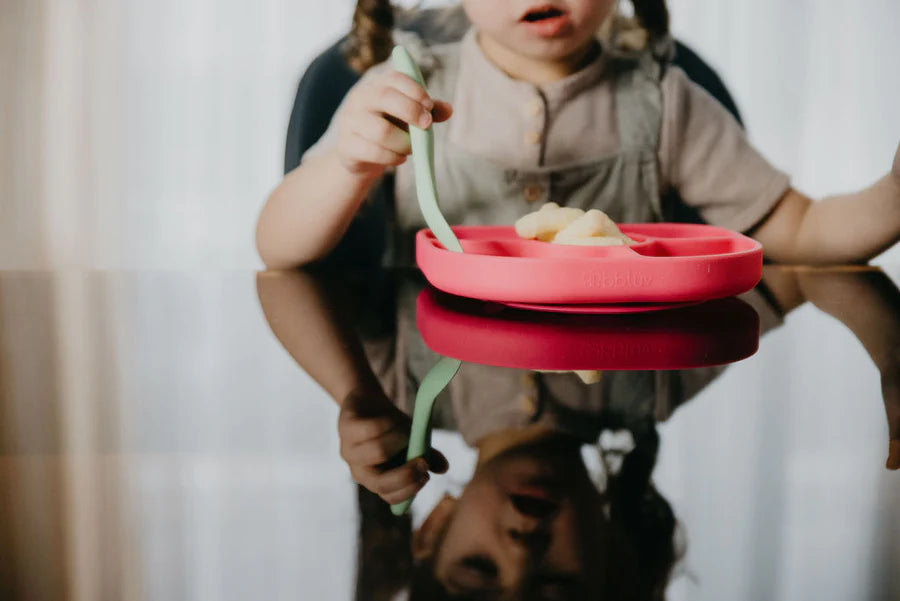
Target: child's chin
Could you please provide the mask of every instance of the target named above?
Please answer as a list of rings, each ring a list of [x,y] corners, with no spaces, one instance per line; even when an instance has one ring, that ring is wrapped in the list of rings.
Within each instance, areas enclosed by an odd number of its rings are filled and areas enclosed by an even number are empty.
[[[563,60],[582,49],[593,38],[581,39],[572,36],[553,38],[540,38],[532,37],[521,42],[515,50],[521,54],[532,59],[548,61],[556,61]]]

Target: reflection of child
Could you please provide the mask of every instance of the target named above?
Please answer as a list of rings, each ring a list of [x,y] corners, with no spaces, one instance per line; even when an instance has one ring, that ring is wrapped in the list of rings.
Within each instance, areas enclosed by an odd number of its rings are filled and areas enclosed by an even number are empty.
[[[458,499],[448,496],[438,503],[418,529],[411,533],[408,520],[397,521],[382,503],[360,490],[362,550],[357,588],[373,598],[390,598],[402,588],[411,587],[409,599],[490,598],[576,599],[661,599],[678,554],[675,541],[675,518],[669,505],[650,482],[659,441],[651,423],[646,435],[626,457],[618,476],[601,492],[591,482],[581,457],[581,441],[538,429],[495,432],[482,446],[476,471]]]
[[[387,169],[396,167],[393,220],[394,250],[398,261],[409,261],[411,233],[423,225],[416,204],[410,167],[405,161],[410,149],[406,125],[426,126],[448,120],[435,128],[438,184],[444,210],[451,224],[512,223],[544,202],[604,211],[617,222],[672,220],[671,190],[710,223],[749,233],[762,242],[768,258],[784,262],[836,263],[866,260],[895,243],[900,235],[900,152],[891,173],[863,191],[814,203],[791,187],[787,176],[769,165],[749,143],[732,116],[677,68],[668,65],[668,16],[663,0],[633,0],[636,15],[648,37],[619,34],[614,26],[609,43],[600,43],[596,33],[612,11],[613,0],[578,0],[531,2],[462,0],[473,29],[459,42],[428,47],[410,38],[401,40],[414,52],[425,73],[429,92],[454,104],[432,98],[414,82],[379,63],[347,95],[327,133],[273,192],[259,218],[257,238],[260,255],[269,267],[295,266],[321,258],[337,245],[369,193]],[[387,1],[367,0],[359,2],[352,60],[363,69],[387,57],[391,12]],[[626,42],[641,49],[621,49]]]
[[[659,595],[677,556],[672,511],[650,480],[659,447],[654,417],[663,418],[719,372],[715,369],[680,372],[606,372],[599,383],[585,386],[575,374],[539,374],[535,407],[522,406],[519,393],[530,385],[517,370],[466,364],[451,384],[451,397],[437,406],[453,408],[452,420],[466,441],[478,450],[479,461],[475,476],[458,500],[445,499],[413,536],[407,519],[398,521],[378,497],[360,488],[361,538],[359,588],[377,598],[376,592],[393,594],[412,579],[422,598],[439,599],[442,591],[470,588],[540,582],[549,570],[527,569],[505,556],[517,548],[569,575],[587,567],[589,574],[569,579],[566,586],[597,587],[615,599],[623,586],[647,599]],[[418,492],[427,480],[425,470],[444,472],[448,464],[439,452],[402,464],[410,420],[389,399],[401,402],[435,358],[423,356],[407,299],[416,296],[392,287],[382,303],[380,284],[367,282],[332,298],[308,272],[298,271],[259,274],[259,297],[270,326],[292,356],[339,403],[341,452],[356,480],[392,503]],[[900,328],[897,288],[878,271],[805,271],[768,269],[766,280],[769,300],[786,313],[808,299],[849,326],[880,369],[890,440],[888,468],[900,468],[900,401],[896,350]],[[635,442],[618,469],[609,469],[610,480],[599,491],[586,480],[579,448],[605,431],[627,430]],[[367,332],[367,350],[346,322],[346,313],[333,308],[350,299],[379,314],[379,319],[362,319],[376,332]],[[512,522],[506,533],[478,526],[487,514],[492,524]],[[595,560],[587,563],[577,553],[586,553]],[[545,475],[564,474],[562,481]]]
[[[658,598],[678,557],[674,513],[651,481],[659,444],[654,415],[670,411],[722,371],[718,368],[678,372],[604,372],[600,381],[586,386],[579,373],[541,373],[464,363],[435,407],[434,426],[456,430],[478,454],[477,467],[458,498],[445,495],[415,532],[406,521],[398,523],[386,506],[360,490],[363,549],[380,549],[379,553],[361,553],[358,589],[389,595],[411,583],[410,599],[477,598],[479,592],[525,588],[537,598],[624,598]],[[409,464],[385,470],[382,460],[403,447],[394,432],[408,422],[383,395],[408,410],[417,384],[436,359],[416,333],[413,302],[420,285],[403,281],[391,296],[397,304],[394,328],[369,337],[363,342],[372,368],[382,386],[366,395],[353,394],[342,403],[339,429],[343,450],[347,433],[371,425],[386,435],[368,440],[370,454],[353,454],[359,463],[350,472],[376,478],[377,482],[357,480],[391,503],[421,487],[425,479],[409,478]],[[587,475],[581,449],[601,452],[606,480],[595,485]],[[610,453],[600,432],[626,431],[635,443],[623,453]],[[385,566],[379,558],[393,542],[391,552],[408,558]],[[448,466],[436,453],[426,461],[442,472]],[[391,416],[396,416],[395,427],[388,426]]]
[[[369,281],[331,295],[327,285],[303,271],[261,273],[258,279],[259,300],[274,333],[299,364],[339,405],[338,427],[342,456],[360,487],[361,528],[359,590],[374,599],[389,598],[413,579],[413,598],[442,599],[441,592],[490,588],[541,587],[550,599],[579,586],[563,598],[583,598],[583,588],[613,599],[624,589],[662,590],[676,558],[673,511],[650,482],[658,448],[658,438],[646,395],[652,387],[628,385],[631,396],[615,394],[627,407],[628,416],[615,402],[597,403],[602,385],[585,386],[575,374],[544,375],[551,396],[581,403],[548,408],[542,413],[551,419],[535,419],[533,408],[489,414],[475,426],[477,407],[487,408],[484,393],[456,413],[470,415],[459,423],[478,450],[479,462],[474,476],[458,499],[443,499],[413,536],[408,519],[396,519],[382,499],[395,503],[417,493],[427,480],[427,471],[446,472],[447,460],[435,450],[422,458],[403,463],[411,420],[390,401],[400,387],[406,388],[408,373],[398,367],[419,356],[406,337],[397,337],[394,349],[373,360],[371,354],[393,327],[378,306],[393,313],[392,303],[379,301],[381,285]],[[606,485],[595,487],[588,477],[581,452],[582,445],[596,443],[601,431],[628,429],[635,442],[619,467],[608,469]],[[365,302],[365,313],[375,310],[382,318],[371,321],[369,356],[361,344],[345,303]],[[496,391],[479,370],[470,382],[495,399]],[[525,372],[497,368],[497,382],[518,381]],[[502,530],[481,528],[478,524],[483,519],[509,526]],[[515,420],[527,411],[528,421],[520,428]],[[411,317],[401,314],[397,327]],[[640,396],[644,403],[630,402]]]

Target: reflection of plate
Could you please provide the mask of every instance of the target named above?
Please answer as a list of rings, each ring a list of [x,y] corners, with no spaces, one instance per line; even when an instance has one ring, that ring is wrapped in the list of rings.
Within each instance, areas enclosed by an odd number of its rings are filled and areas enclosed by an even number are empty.
[[[668,303],[638,303],[602,305],[551,305],[507,302],[503,304],[513,308],[533,311],[544,312],[589,315],[626,314],[653,312],[686,307],[698,304],[703,301],[694,302]]]
[[[724,364],[744,359],[757,351],[759,338],[759,317],[751,306],[737,298],[720,299],[686,307],[648,313],[593,315],[519,311],[499,304],[452,296],[428,287],[418,296],[416,321],[418,330],[426,346],[441,355],[483,365],[533,370],[654,370],[683,369]]]

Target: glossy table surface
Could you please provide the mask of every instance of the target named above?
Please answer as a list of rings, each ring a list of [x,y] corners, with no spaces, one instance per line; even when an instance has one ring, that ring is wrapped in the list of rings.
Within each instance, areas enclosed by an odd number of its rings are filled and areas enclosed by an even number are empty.
[[[455,507],[451,525],[471,514],[475,562],[464,563],[462,580],[475,573],[481,598],[570,599],[605,590],[607,598],[634,598],[660,586],[669,599],[899,599],[900,586],[900,474],[885,467],[900,460],[900,268],[819,270],[766,267],[762,285],[732,306],[705,305],[655,316],[559,320],[433,295],[414,274],[372,274],[346,281],[299,272],[0,272],[0,597],[7,599],[399,599],[417,578],[436,591],[460,591],[458,574],[449,585],[439,565],[455,552],[448,529],[429,544],[430,555],[411,552],[447,495],[475,500]],[[459,374],[437,401],[432,442],[450,461],[449,473],[432,477],[413,503],[411,520],[389,520],[383,502],[356,487],[339,453],[338,407],[309,374],[328,373],[330,333],[339,321],[377,374],[389,397],[408,412],[418,383],[442,351],[463,360]],[[592,487],[566,484],[559,516],[570,515],[569,531],[550,523],[541,548],[526,551],[518,579],[509,576],[515,544],[504,542],[505,520],[535,513],[503,498],[496,507],[474,494],[477,473],[504,482],[502,465],[488,461],[488,441],[508,441],[536,428],[579,451],[564,457],[554,445],[526,445],[528,460]],[[538,579],[550,565],[569,569],[564,583]],[[627,478],[635,480],[633,493],[622,494]],[[485,533],[498,523],[502,531],[493,539]],[[681,362],[692,369],[660,371]]]

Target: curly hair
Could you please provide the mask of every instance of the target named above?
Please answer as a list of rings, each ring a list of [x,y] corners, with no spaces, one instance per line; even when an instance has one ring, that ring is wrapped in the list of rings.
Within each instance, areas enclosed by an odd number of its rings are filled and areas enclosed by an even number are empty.
[[[669,34],[669,14],[665,0],[632,0],[635,15],[643,28],[647,30],[650,35],[655,38],[662,38]]]
[[[637,444],[634,450],[626,456],[620,474],[609,482],[609,492],[611,500],[610,513],[611,522],[620,528],[621,544],[619,548],[631,557],[620,567],[630,578],[629,590],[620,592],[619,598],[629,598],[651,600],[663,600],[672,570],[682,554],[677,538],[677,521],[671,506],[652,483],[652,473],[656,464],[659,445],[659,436],[652,416],[647,417],[629,425]]]
[[[358,0],[354,13],[352,29],[348,37],[345,53],[351,67],[358,72],[364,72],[374,65],[386,60],[390,54],[393,45],[392,32],[394,25],[394,8],[389,0]]]

